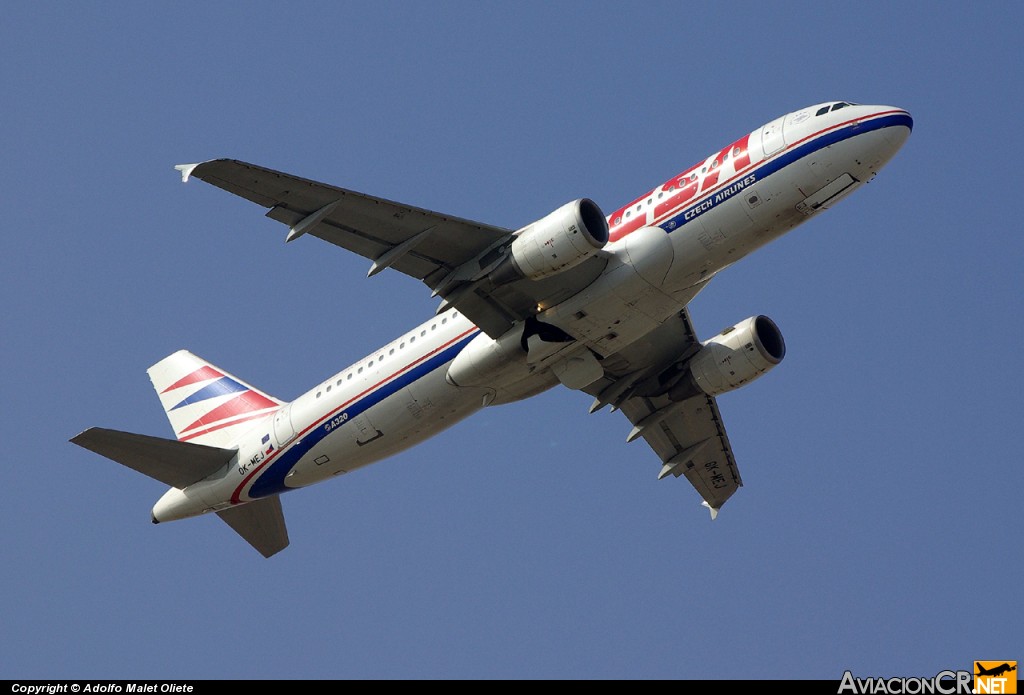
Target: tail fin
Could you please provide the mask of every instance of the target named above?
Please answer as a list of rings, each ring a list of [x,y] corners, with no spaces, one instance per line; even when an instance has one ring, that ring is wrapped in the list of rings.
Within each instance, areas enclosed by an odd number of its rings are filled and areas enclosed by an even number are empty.
[[[178,440],[218,447],[230,445],[256,419],[266,416],[282,405],[282,401],[268,395],[189,352],[182,349],[149,368],[148,373]]]

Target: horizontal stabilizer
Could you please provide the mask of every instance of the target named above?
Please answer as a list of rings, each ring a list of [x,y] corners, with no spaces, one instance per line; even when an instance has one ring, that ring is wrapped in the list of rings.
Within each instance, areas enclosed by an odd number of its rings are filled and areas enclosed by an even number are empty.
[[[102,428],[91,428],[69,440],[74,443],[173,487],[181,489],[208,477],[225,466],[238,452],[233,449],[227,449]]]
[[[289,540],[279,496],[273,496],[217,512],[217,515],[265,557],[269,558],[289,545]]]

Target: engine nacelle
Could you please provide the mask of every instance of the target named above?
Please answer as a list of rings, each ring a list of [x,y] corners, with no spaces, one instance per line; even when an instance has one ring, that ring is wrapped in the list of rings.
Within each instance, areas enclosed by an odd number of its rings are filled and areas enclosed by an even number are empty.
[[[667,392],[672,401],[684,400],[700,393],[715,396],[731,391],[756,379],[781,362],[785,355],[785,345],[782,335],[775,323],[766,316],[755,316],[744,320],[703,343],[703,347],[687,362],[687,374]]]
[[[520,229],[510,247],[510,254],[491,275],[491,280],[499,284],[522,278],[539,279],[551,276],[580,264],[605,246],[609,238],[609,231],[605,215],[594,201],[585,198],[568,203],[541,219]]]

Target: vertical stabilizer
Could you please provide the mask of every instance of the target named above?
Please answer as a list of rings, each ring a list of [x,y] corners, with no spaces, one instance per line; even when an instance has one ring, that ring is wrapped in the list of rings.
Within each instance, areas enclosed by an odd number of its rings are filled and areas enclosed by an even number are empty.
[[[189,352],[181,350],[158,362],[147,371],[177,438],[180,440],[223,448],[234,442],[239,435],[253,426],[254,421],[266,417],[282,405],[282,401],[268,395]]]

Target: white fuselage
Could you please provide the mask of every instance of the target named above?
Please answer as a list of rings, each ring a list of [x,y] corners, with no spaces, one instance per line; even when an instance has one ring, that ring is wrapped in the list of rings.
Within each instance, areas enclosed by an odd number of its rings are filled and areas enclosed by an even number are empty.
[[[538,357],[523,352],[455,386],[448,368],[464,350],[484,351],[496,342],[453,309],[427,321],[278,409],[237,441],[238,455],[226,471],[181,490],[173,488],[153,508],[154,521],[166,521],[218,510],[304,486],[374,463],[427,439],[487,405],[508,402],[539,393],[560,382],[550,367],[560,358],[560,352],[585,346],[604,358],[642,338],[676,314],[722,269],[786,232],[870,180],[908,138],[912,123],[906,111],[890,107],[827,104],[793,112],[759,128],[609,215],[610,241],[602,252],[610,258],[604,273],[586,289],[539,310],[538,319],[564,330],[577,341],[557,345]]]

